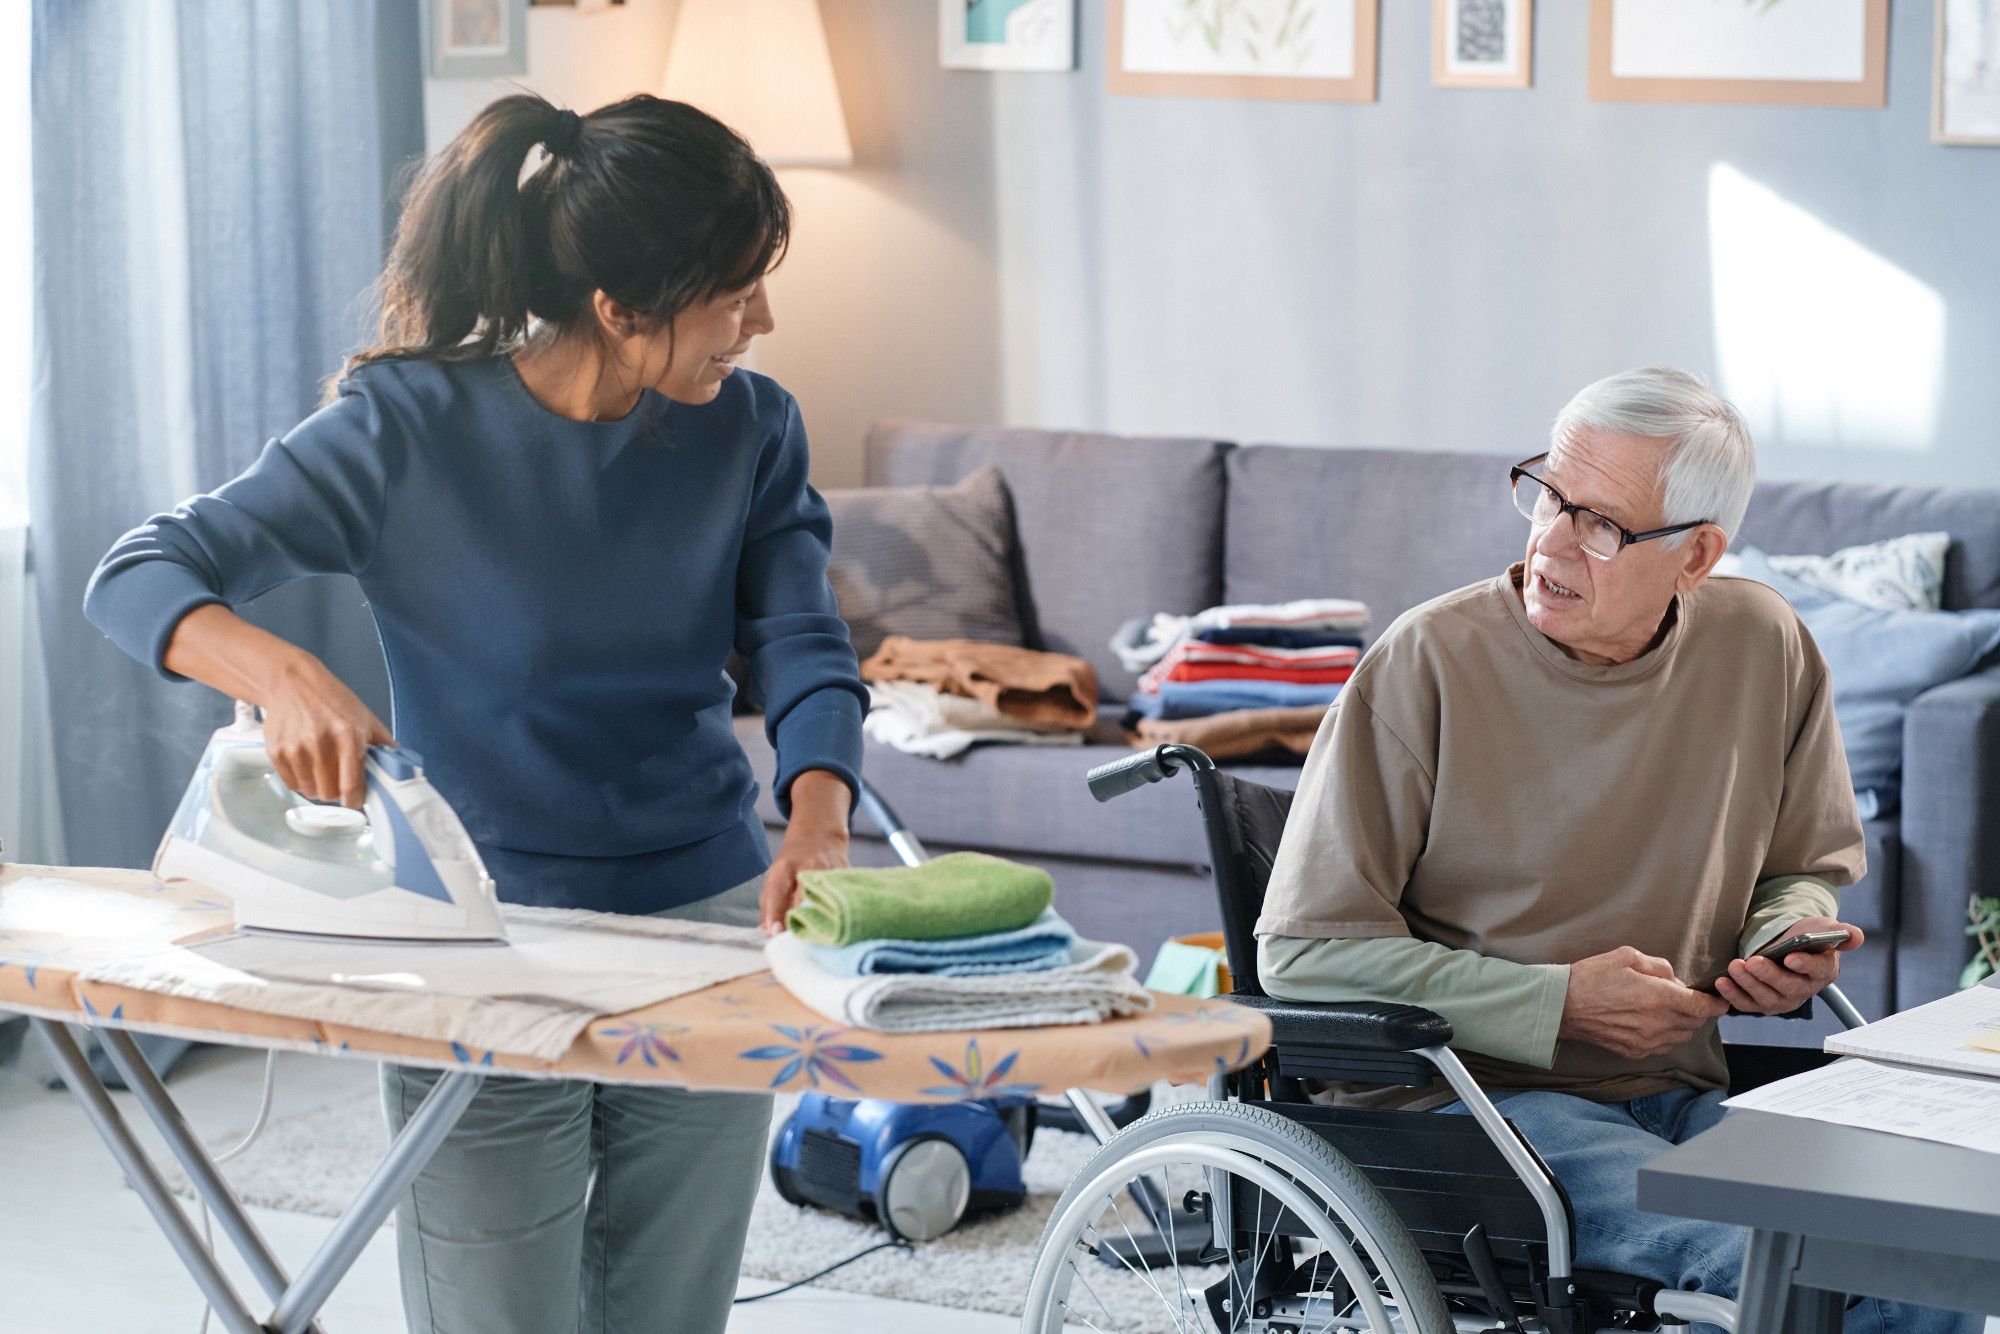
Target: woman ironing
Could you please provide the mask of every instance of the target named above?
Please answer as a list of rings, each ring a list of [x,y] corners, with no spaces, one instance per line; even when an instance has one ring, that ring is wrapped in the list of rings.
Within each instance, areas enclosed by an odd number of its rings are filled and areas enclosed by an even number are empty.
[[[866,694],[826,577],[829,514],[807,479],[807,443],[792,396],[732,362],[773,325],[763,279],[788,242],[789,206],[769,168],[729,129],[692,107],[641,95],[580,117],[531,95],[496,100],[425,166],[409,197],[384,274],[379,344],[352,358],[329,403],[265,450],[248,472],[121,537],[92,579],[85,611],[118,644],[171,679],[192,678],[262,707],[273,766],[301,794],[360,806],[365,749],[391,733],[316,657],[239,619],[229,608],[282,581],[309,574],[352,574],[366,591],[392,678],[396,739],[418,751],[509,902],[779,924],[801,869],[844,865]],[[766,1140],[768,1097],[491,1077],[399,1206],[397,1236],[404,1302],[412,1331],[722,1330]],[[731,726],[730,649],[749,661],[777,756],[775,797],[790,823],[774,860],[755,812],[752,773]],[[387,1117],[399,1129],[438,1075],[384,1066]]]

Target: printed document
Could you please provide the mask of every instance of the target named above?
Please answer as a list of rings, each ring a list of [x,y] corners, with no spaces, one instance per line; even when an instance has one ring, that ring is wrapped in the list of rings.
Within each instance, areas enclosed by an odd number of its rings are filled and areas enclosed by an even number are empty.
[[[1818,1120],[1942,1142],[2000,1154],[2000,1080],[1899,1067],[1861,1059],[1847,1059],[1770,1084],[1726,1100],[1724,1106]]]
[[[1855,1029],[1827,1037],[1823,1047],[1830,1053],[1871,1058],[1966,1073],[2000,1076],[2000,988],[1976,986]]]

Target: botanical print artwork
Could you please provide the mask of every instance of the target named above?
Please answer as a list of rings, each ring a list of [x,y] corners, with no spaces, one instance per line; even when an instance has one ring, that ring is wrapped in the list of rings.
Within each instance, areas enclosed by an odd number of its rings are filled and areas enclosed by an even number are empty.
[[[1355,75],[1354,0],[1125,0],[1123,69],[1135,73],[1230,75],[1268,75],[1345,79]]]

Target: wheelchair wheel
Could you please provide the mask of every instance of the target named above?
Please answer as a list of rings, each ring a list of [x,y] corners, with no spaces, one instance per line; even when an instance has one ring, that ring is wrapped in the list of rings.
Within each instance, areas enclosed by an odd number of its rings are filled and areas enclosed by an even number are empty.
[[[1174,1105],[1143,1118],[1100,1147],[1063,1194],[1042,1236],[1024,1308],[1022,1334],[1059,1334],[1066,1326],[1101,1331],[1246,1331],[1368,1330],[1376,1334],[1452,1334],[1453,1321],[1420,1250],[1384,1198],[1359,1170],[1313,1131],[1264,1108],[1210,1101]]]

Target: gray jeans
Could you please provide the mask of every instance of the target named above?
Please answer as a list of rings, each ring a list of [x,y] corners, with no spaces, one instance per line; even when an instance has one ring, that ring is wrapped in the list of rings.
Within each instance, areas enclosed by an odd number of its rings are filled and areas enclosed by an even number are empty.
[[[397,1208],[397,1246],[403,1302],[411,1334],[722,1334],[727,1319],[768,1134],[770,1096],[490,1076]],[[392,1133],[398,1131],[439,1078],[439,1071],[383,1065],[383,1101]],[[755,925],[762,877],[663,916]]]

